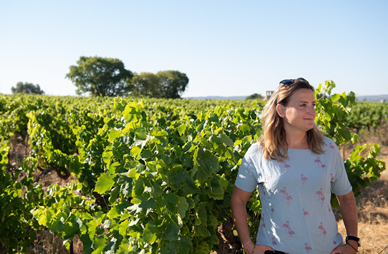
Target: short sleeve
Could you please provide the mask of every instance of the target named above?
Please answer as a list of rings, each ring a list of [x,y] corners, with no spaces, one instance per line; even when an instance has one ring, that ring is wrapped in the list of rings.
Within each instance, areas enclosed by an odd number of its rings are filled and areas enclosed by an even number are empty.
[[[352,187],[349,181],[340,152],[339,151],[338,147],[336,147],[335,150],[335,164],[334,178],[331,183],[331,190],[335,195],[340,196],[347,194],[351,191],[352,191]]]
[[[242,160],[239,170],[237,178],[235,182],[235,186],[245,191],[249,192],[253,192],[257,186],[259,177],[258,172],[256,169],[257,165],[257,160],[255,164],[255,160],[259,159],[257,158],[259,152],[256,148],[258,147],[251,147],[248,151],[247,153]],[[254,146],[257,145],[256,143]]]

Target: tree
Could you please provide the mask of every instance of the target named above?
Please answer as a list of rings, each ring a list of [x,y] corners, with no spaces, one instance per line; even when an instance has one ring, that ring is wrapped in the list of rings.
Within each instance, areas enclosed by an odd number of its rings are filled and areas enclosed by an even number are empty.
[[[26,83],[20,82],[19,81],[16,85],[16,87],[11,87],[11,90],[13,94],[19,93],[30,94],[44,94],[44,91],[40,88],[39,84],[35,85],[31,83],[25,82]]]
[[[248,99],[257,99],[262,100],[263,98],[263,96],[259,94],[255,93],[249,96],[245,98]]]
[[[76,93],[79,95],[89,92],[91,96],[125,96],[131,89],[127,81],[131,79],[133,75],[131,71],[125,69],[123,62],[121,60],[112,58],[90,57],[81,56],[77,62],[77,66],[69,66],[70,72],[65,76],[72,81],[77,88]]]
[[[143,72],[139,74],[135,73],[131,81],[130,81],[132,88],[131,95],[138,96],[144,96],[160,98],[161,94],[159,81],[159,77],[155,74],[147,72]]]
[[[189,80],[185,73],[182,73],[178,71],[174,71],[170,70],[171,71],[161,71],[156,74],[159,78],[160,90],[162,99],[163,98],[181,98],[181,96],[187,87],[188,85]]]

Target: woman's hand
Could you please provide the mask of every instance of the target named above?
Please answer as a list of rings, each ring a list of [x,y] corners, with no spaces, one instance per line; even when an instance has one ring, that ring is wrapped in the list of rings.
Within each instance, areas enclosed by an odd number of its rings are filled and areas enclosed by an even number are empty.
[[[338,247],[333,250],[330,254],[354,254],[358,252],[356,251],[358,248],[357,244],[353,244],[349,242],[349,244],[345,244]],[[352,244],[351,247],[350,244]]]

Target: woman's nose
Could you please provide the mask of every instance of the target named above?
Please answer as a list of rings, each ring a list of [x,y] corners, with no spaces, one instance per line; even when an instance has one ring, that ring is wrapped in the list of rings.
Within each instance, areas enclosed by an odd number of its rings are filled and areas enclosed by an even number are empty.
[[[307,113],[314,115],[316,115],[316,111],[314,106],[310,106],[312,107],[309,107],[309,112]]]

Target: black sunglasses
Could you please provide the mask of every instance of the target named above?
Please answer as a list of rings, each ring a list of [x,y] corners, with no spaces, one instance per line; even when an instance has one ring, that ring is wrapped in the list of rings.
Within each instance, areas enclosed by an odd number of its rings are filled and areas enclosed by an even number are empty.
[[[279,85],[285,84],[286,85],[290,85],[294,83],[295,81],[295,79],[285,79],[281,81],[280,80]]]

